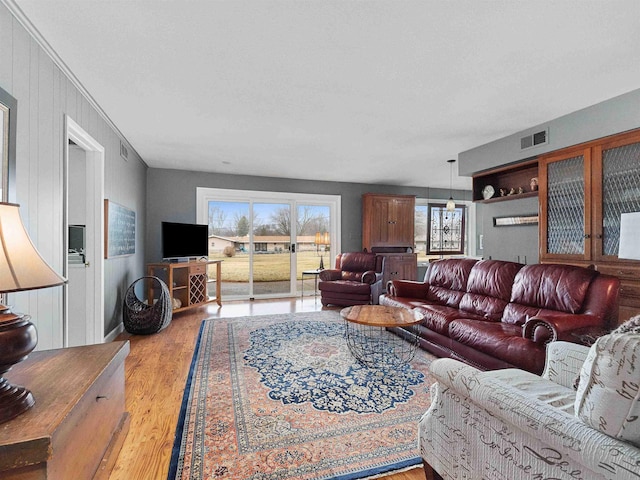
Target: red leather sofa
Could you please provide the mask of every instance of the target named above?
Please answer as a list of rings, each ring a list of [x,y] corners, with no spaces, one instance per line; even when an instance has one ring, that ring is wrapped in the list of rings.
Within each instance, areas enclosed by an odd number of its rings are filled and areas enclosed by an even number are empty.
[[[376,303],[383,289],[382,280],[382,271],[384,263],[384,257],[368,252],[347,252],[336,255],[335,269],[327,269],[320,272],[318,287],[321,293],[321,301],[324,306],[330,305],[347,306]]]
[[[558,339],[578,343],[577,331],[586,327],[611,328],[617,323],[619,280],[615,277],[602,274],[594,270],[568,265],[541,264],[527,265],[495,260],[445,259],[429,263],[423,282],[396,280],[388,282],[387,293],[380,296],[379,304],[420,310],[424,315],[424,321],[417,327],[421,347],[441,357],[455,358],[485,370],[514,367],[540,374],[544,367],[547,343]],[[396,333],[406,336],[405,330],[396,329]]]

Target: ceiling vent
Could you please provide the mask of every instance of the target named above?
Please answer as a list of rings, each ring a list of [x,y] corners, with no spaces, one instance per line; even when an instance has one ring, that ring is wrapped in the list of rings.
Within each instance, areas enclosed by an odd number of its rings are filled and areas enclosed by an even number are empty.
[[[525,136],[520,139],[521,146],[521,150],[523,150],[541,145],[548,144],[548,129],[547,129]]]
[[[125,142],[120,141],[120,154],[122,158],[126,161],[128,161],[128,158],[129,154],[127,146],[123,143]]]

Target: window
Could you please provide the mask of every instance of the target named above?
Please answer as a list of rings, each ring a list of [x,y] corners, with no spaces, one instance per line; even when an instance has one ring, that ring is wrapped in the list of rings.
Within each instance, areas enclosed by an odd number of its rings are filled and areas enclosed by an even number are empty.
[[[456,206],[455,210],[451,212],[447,211],[445,204],[428,204],[427,255],[450,254],[463,254],[465,250],[464,240],[465,236],[465,213],[466,207],[462,206]]]
[[[476,250],[475,235],[475,205],[471,202],[462,200],[456,203],[456,208],[454,212],[447,212],[445,202],[439,199],[433,199],[417,198],[415,210],[415,251],[418,256],[418,262],[424,262],[450,255],[475,255]]]

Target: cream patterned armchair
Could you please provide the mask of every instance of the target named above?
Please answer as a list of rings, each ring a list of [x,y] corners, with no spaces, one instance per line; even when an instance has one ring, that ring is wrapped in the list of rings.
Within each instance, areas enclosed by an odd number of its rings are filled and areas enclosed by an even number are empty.
[[[611,334],[599,338],[591,348],[567,342],[553,342],[548,346],[546,367],[542,377],[517,369],[481,371],[453,359],[437,359],[430,365],[437,382],[432,388],[432,404],[419,423],[419,442],[427,479],[501,480],[540,479],[574,480],[581,479],[640,480],[640,334]]]

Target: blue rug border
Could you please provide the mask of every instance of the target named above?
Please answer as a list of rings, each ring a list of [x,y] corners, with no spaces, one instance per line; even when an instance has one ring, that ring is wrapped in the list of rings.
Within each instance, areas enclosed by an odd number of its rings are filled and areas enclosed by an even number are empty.
[[[206,319],[201,322],[201,323],[190,367],[185,386],[179,415],[174,435],[174,440],[168,474],[168,480],[175,479],[177,474],[178,462],[180,454],[182,439],[182,435],[178,436],[178,432],[183,432],[187,408],[191,394],[193,377],[201,344],[202,337],[205,325]]]
[[[218,319],[204,319],[201,323],[190,367],[185,386],[179,415],[174,435],[174,441],[167,480],[175,480],[177,473],[178,463],[182,440],[182,435],[178,436],[178,432],[183,430],[186,417],[187,408],[191,394],[193,377],[201,345],[202,337],[206,322],[213,320],[222,320],[223,318]],[[352,473],[347,474],[337,477],[332,477],[332,480],[357,480],[378,475],[387,474],[391,474],[396,471],[421,464],[423,459],[419,456],[392,464]],[[226,317],[225,320],[235,319],[244,317]],[[295,315],[295,313],[285,313],[281,315]]]
[[[422,457],[415,457],[410,459],[391,464],[386,466],[373,468],[368,470],[364,470],[359,472],[351,473],[336,477],[331,477],[332,480],[354,480],[365,479],[373,476],[385,474],[392,475],[393,473],[406,468],[422,464]]]

